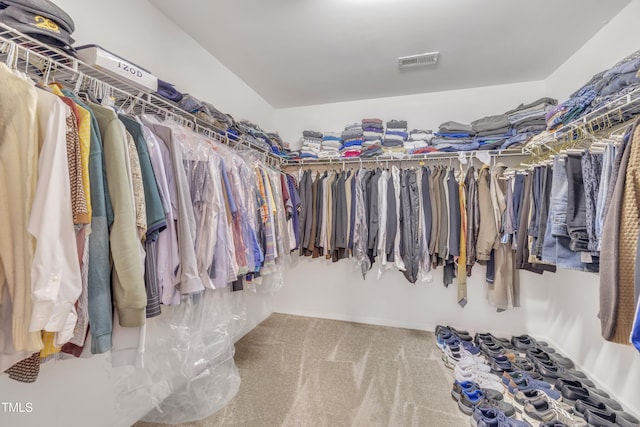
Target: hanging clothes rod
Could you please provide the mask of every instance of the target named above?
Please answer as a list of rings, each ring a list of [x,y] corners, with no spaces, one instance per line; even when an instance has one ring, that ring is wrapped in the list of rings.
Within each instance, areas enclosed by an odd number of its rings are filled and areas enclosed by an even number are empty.
[[[0,59],[7,62],[10,55],[15,55],[13,62],[18,65],[17,69],[35,80],[57,81],[77,91],[96,88],[103,94],[114,99],[115,105],[121,107],[129,107],[129,111],[140,113],[151,112],[185,125],[194,131],[218,140],[232,147],[246,147],[257,151],[263,155],[265,162],[280,169],[284,160],[262,147],[245,140],[242,136],[236,136],[217,126],[179,108],[174,104],[156,95],[143,91],[132,83],[88,65],[69,55],[57,50],[10,27],[0,23]]]
[[[550,132],[546,137],[534,139],[533,145],[523,147],[525,151],[532,153],[534,149],[542,146],[552,150],[554,146],[562,143],[581,139],[586,135],[592,135],[614,127],[630,120],[628,116],[637,116],[640,112],[640,88],[636,88],[630,92],[619,97],[609,102],[581,117],[573,121],[568,123],[554,132]]]
[[[347,158],[325,159],[301,159],[298,161],[288,161],[282,167],[289,168],[301,168],[311,166],[339,166],[367,164],[388,164],[435,161],[450,160],[470,160],[486,153],[492,158],[511,157],[528,157],[529,154],[520,149],[509,149],[507,150],[481,150],[449,153],[437,152],[419,155],[408,155],[402,158],[398,158],[389,156],[378,156],[370,158]]]

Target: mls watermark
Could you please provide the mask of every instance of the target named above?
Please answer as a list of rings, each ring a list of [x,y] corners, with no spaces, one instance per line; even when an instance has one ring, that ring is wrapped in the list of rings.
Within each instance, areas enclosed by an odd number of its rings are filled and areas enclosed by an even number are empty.
[[[33,404],[30,402],[0,402],[0,412],[7,414],[28,414],[33,412]]]

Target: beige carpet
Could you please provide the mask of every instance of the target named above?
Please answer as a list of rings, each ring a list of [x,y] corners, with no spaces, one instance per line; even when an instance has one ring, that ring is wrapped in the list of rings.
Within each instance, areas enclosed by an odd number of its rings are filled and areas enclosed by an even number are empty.
[[[237,343],[235,358],[242,380],[239,392],[227,407],[207,419],[182,425],[185,427],[234,426],[388,426],[453,427],[469,425],[469,417],[463,416],[450,396],[452,375],[440,359],[441,353],[436,347],[434,333],[293,316],[274,314]],[[150,427],[156,424],[138,423],[135,427]]]

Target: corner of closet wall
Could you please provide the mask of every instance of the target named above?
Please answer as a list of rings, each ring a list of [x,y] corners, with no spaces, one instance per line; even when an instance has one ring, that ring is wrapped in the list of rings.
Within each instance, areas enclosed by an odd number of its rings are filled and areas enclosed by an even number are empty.
[[[120,0],[98,1],[76,0],[56,0],[55,3],[66,11],[74,19],[76,26],[74,37],[77,41],[76,45],[95,44],[115,53],[152,72],[161,79],[176,85],[176,89],[208,102],[237,119],[247,119],[268,130],[274,129],[274,108],[242,80],[227,68],[199,43],[159,10],[148,0]]]

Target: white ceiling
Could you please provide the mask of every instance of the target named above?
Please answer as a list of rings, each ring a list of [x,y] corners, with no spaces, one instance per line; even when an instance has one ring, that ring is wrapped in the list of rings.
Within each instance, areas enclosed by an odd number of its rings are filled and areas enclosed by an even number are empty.
[[[277,108],[466,88],[545,79],[626,5],[630,0],[272,0],[240,0],[222,1],[200,0],[149,0],[272,105]],[[399,71],[397,57],[434,51],[442,52],[437,67]]]

